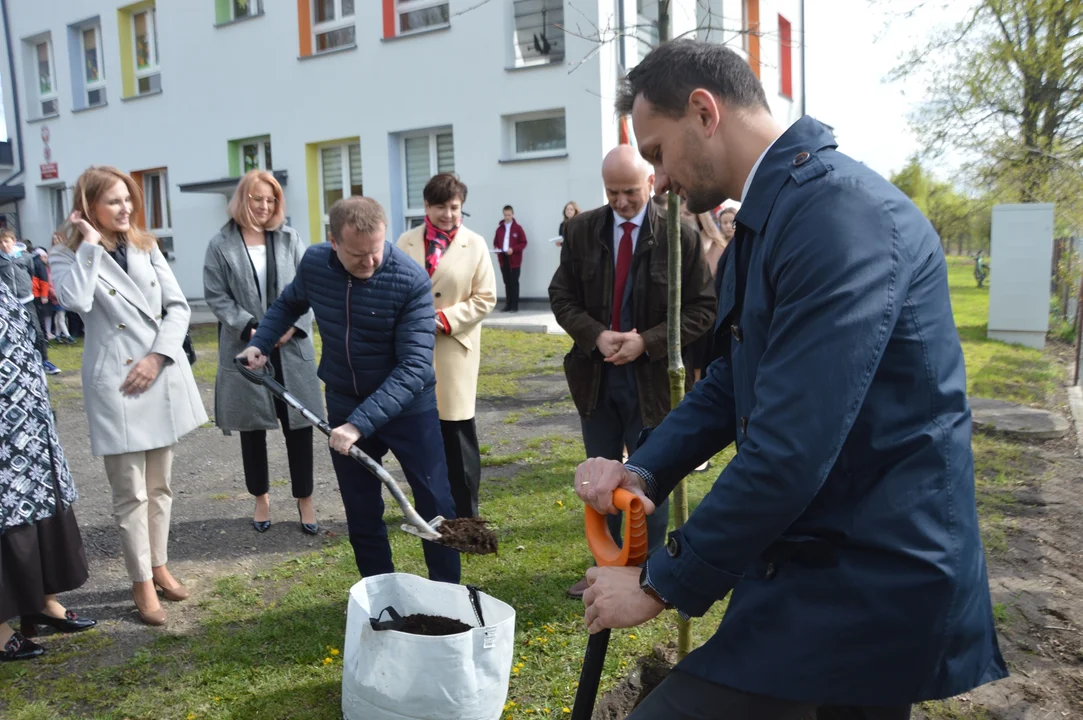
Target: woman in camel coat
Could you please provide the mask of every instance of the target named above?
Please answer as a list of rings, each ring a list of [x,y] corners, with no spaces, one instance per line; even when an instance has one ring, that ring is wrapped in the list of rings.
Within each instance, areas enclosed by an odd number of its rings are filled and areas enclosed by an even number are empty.
[[[397,246],[429,272],[437,316],[434,358],[438,407],[452,493],[455,500],[457,517],[475,517],[478,513],[478,494],[481,472],[480,453],[474,417],[481,349],[481,322],[496,306],[495,276],[485,240],[479,235],[462,226],[462,207],[467,195],[467,186],[451,174],[443,173],[432,178],[424,189],[426,223],[400,236]]]

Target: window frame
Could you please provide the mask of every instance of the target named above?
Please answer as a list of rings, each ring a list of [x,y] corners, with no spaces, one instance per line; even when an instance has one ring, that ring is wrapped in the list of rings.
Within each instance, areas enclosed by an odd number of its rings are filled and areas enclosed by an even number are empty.
[[[152,94],[159,91],[152,87],[145,92],[141,91],[139,86],[140,80],[149,79],[156,75],[160,76],[161,70],[159,54],[156,13],[156,4],[146,8],[130,14],[130,28],[132,39],[132,69],[136,96]],[[145,69],[140,69],[138,58],[138,37],[136,33],[136,19],[141,15],[146,15],[148,23],[147,27],[148,45],[148,60],[153,60],[153,65]]]
[[[273,163],[273,153],[269,164],[267,155],[271,149],[271,140],[270,136],[262,136],[243,140],[237,142],[237,151],[239,155],[239,166],[242,177],[247,171],[245,164],[245,147],[256,145],[258,165],[255,169],[271,172]]]
[[[97,91],[104,91],[107,85],[105,76],[104,57],[102,46],[102,33],[100,23],[88,25],[79,28],[79,38],[84,77],[83,87],[87,108],[96,107],[107,104],[106,92],[102,92],[100,103],[90,103],[90,93]],[[99,80],[91,81],[88,76],[88,69],[86,65],[87,52],[85,35],[88,31],[93,32],[95,39],[95,49]]]
[[[505,149],[505,159],[510,160],[533,160],[567,156],[568,134],[567,112],[565,107],[547,110],[505,116],[505,132],[506,136]],[[564,147],[559,149],[537,151],[519,152],[517,146],[517,127],[519,123],[554,119],[558,118],[564,119]]]
[[[425,214],[424,202],[419,208],[409,207],[408,166],[407,162],[406,143],[407,139],[428,138],[429,179],[440,172],[439,163],[438,140],[440,136],[450,135],[452,139],[453,153],[452,168],[443,172],[454,172],[454,133],[453,128],[442,128],[444,129],[404,133],[400,137],[400,162],[402,181],[401,187],[402,195],[402,215],[404,222],[404,227],[407,231],[418,225],[413,220],[423,221]]]
[[[50,202],[51,221],[59,228],[68,217],[67,192],[67,185],[60,184],[48,186]]]
[[[364,171],[364,164],[360,140],[349,142],[336,142],[320,144],[316,147],[318,190],[322,225],[324,229],[325,236],[324,240],[329,239],[329,207],[325,207],[326,194],[324,180],[324,150],[331,149],[337,149],[342,163],[342,186],[343,198],[353,196],[353,187],[350,163],[349,151],[351,147],[356,146],[361,157],[361,169],[362,177],[358,180],[363,193]]]
[[[450,27],[452,15],[450,4],[450,0],[394,0],[394,24],[396,37],[402,37]],[[417,11],[429,9],[441,6],[448,6],[448,19],[446,23],[430,25],[409,30],[402,30],[402,17],[406,14]]]
[[[516,11],[518,4],[531,0],[514,0],[511,10],[512,63],[515,68],[528,68],[563,63],[566,52],[566,34],[562,28],[557,28],[553,25],[547,26],[543,24],[543,29],[552,28],[561,35],[559,57],[553,54],[528,57],[522,55]],[[560,23],[563,24],[564,6],[563,0],[555,0],[559,8],[548,9],[543,6],[543,10],[539,11],[544,17],[544,13],[559,11],[561,16]]]
[[[146,225],[145,230],[157,236],[172,236],[173,232],[170,200],[169,195],[168,168],[160,168],[142,172],[142,188],[144,200],[144,218]],[[151,196],[149,190],[151,178],[160,178],[160,185],[164,201],[163,212],[164,219],[168,222],[166,227],[152,227],[150,222],[152,215],[150,211],[151,204],[149,200]]]
[[[230,12],[230,21],[234,22],[259,16],[262,12],[262,0],[248,0],[248,12],[241,16],[236,15],[234,5],[234,0],[228,0],[228,4]]]
[[[47,36],[33,42],[33,54],[37,79],[36,88],[38,99],[38,110],[37,117],[51,117],[59,115],[59,94],[58,90],[55,58],[51,38]],[[50,84],[50,93],[43,93],[41,89],[40,60],[38,54],[39,49],[42,45],[46,46],[47,60]],[[56,108],[51,112],[46,112],[44,108],[45,104],[52,102]]]
[[[356,4],[358,0],[354,0],[355,3],[353,13],[348,16],[342,16],[342,0],[333,0],[335,19],[330,21],[318,22],[317,13],[319,0],[311,0],[312,26],[312,55],[317,55],[335,51],[343,48],[356,46]],[[354,41],[319,50],[319,36],[339,30],[354,28]]]

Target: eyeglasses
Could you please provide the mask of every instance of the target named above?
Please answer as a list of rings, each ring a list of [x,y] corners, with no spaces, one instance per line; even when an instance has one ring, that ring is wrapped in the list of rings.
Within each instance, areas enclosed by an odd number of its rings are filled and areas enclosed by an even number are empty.
[[[248,198],[256,205],[266,204],[272,207],[277,204],[277,198],[273,196],[268,197],[248,195]]]

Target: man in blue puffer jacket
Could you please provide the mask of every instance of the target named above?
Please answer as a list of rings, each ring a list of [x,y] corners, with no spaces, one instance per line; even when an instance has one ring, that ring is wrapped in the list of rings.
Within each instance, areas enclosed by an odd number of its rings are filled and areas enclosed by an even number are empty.
[[[395,571],[383,516],[382,484],[347,454],[354,443],[379,463],[389,449],[397,458],[412,489],[416,509],[427,522],[437,515],[455,518],[436,404],[433,352],[436,327],[431,282],[423,268],[385,240],[387,220],[382,207],[373,199],[355,196],[337,201],[329,211],[331,241],[307,249],[294,279],[268,309],[248,347],[242,354],[252,367],[262,367],[275,344],[308,309],[312,308],[321,333],[323,350],[317,374],[325,384],[328,419],[334,429],[331,436],[332,458],[346,512],[350,538],[359,572],[365,577]],[[423,540],[424,553],[431,580],[459,583],[460,561],[457,551]]]

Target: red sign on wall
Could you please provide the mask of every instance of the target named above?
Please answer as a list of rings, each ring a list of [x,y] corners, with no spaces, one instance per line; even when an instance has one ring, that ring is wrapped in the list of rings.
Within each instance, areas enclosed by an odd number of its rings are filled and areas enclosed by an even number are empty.
[[[47,163],[40,165],[41,177],[42,180],[58,179],[58,163]]]

